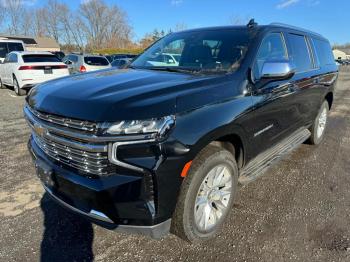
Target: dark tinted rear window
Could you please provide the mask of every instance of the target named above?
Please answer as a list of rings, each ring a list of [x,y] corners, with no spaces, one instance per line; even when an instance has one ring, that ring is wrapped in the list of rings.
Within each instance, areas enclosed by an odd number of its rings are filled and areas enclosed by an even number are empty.
[[[59,58],[54,55],[23,55],[22,57],[24,62],[27,63],[31,63],[48,62],[61,62]]]
[[[10,43],[12,42],[8,43],[8,46],[9,52],[16,51],[24,51],[23,46],[21,43]]]
[[[307,43],[305,37],[301,35],[289,34],[288,33],[288,38],[290,46],[290,57],[291,59],[294,63],[297,69],[297,72],[302,72],[307,71],[313,68],[313,64],[310,55]]]
[[[331,65],[335,63],[334,61],[334,57],[332,52],[330,44],[328,41],[316,39],[313,38],[312,41],[315,49],[316,55],[316,57],[320,66]]]
[[[3,58],[7,55],[8,51],[7,53],[7,44],[5,43],[1,43],[0,41],[0,57]]]
[[[96,66],[105,66],[109,64],[108,60],[106,58],[102,57],[84,57],[84,62],[89,65]]]

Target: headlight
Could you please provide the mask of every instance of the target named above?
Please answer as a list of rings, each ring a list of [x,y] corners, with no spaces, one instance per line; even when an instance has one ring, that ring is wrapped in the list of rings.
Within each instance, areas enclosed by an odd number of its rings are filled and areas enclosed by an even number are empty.
[[[147,134],[162,135],[172,127],[175,123],[175,116],[168,116],[160,118],[145,120],[134,120],[122,121],[111,124],[107,129],[106,133],[113,135],[134,134]]]

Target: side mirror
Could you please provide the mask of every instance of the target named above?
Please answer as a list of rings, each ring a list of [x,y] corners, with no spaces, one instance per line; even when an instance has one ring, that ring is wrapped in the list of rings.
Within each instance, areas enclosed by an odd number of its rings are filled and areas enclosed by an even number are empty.
[[[72,61],[68,60],[67,59],[64,63],[67,65],[71,65],[72,63]]]
[[[272,62],[266,61],[263,66],[261,75],[261,79],[275,81],[282,80],[286,80],[292,78],[295,73],[295,68],[290,62],[286,61],[280,61]]]

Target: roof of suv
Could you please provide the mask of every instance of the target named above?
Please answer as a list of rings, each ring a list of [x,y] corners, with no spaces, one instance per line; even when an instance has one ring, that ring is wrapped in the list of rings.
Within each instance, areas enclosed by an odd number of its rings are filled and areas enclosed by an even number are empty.
[[[278,23],[272,23],[268,25],[256,25],[252,27],[248,28],[250,27],[244,25],[234,26],[223,26],[207,27],[192,29],[185,30],[180,32],[190,32],[203,31],[218,30],[247,29],[254,29],[254,28],[259,31],[266,30],[264,29],[274,28],[287,29],[297,31],[304,34],[313,35],[313,36],[327,40],[326,38],[319,34],[315,32],[313,32],[309,30],[294,26],[286,24]]]
[[[20,43],[24,44],[22,40],[17,40],[4,38],[0,37],[0,42],[5,42],[16,43]]]

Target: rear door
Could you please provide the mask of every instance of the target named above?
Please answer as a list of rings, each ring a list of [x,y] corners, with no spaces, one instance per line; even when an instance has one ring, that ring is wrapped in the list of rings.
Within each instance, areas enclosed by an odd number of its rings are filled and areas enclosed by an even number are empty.
[[[10,62],[9,57],[10,59],[10,54],[7,54],[4,59],[3,64],[1,64],[1,74],[2,82],[6,84],[11,84],[9,80],[9,72]]]
[[[290,56],[290,61],[296,66],[296,72],[292,79],[294,83],[294,91],[298,94],[295,98],[297,112],[301,121],[302,125],[309,125],[316,115],[315,113],[318,109],[320,98],[320,91],[318,82],[319,72],[319,67],[311,47],[312,44],[309,37],[305,35],[296,33],[287,33],[286,36],[288,49]]]

